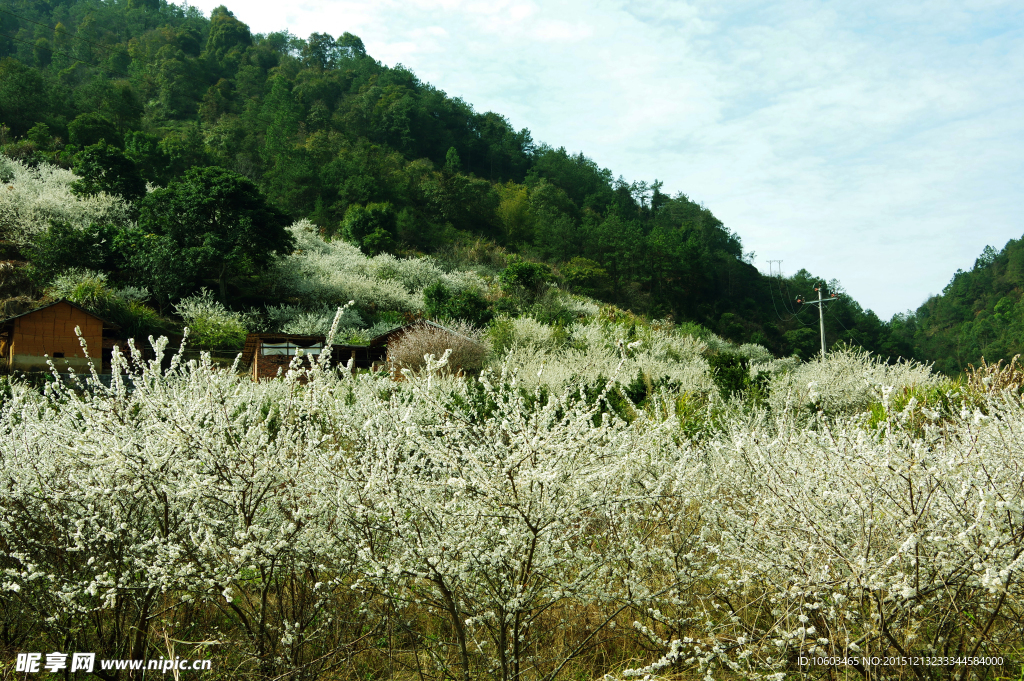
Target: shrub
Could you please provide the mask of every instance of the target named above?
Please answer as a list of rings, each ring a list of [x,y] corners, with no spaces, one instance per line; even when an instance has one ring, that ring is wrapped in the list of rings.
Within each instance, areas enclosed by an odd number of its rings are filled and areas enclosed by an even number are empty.
[[[44,162],[31,167],[21,162],[0,155],[0,181],[7,186],[0,186],[0,238],[22,245],[30,244],[36,235],[45,231],[55,222],[83,230],[94,224],[128,225],[130,217],[129,206],[120,198],[104,193],[87,196],[76,196],[71,187],[80,178],[70,171]]]
[[[751,383],[751,377],[747,362],[744,358],[732,353],[719,352],[711,355],[708,359],[709,364],[713,372],[715,382],[724,397],[728,397],[730,394],[748,389]]]
[[[290,231],[297,244],[296,250],[276,263],[266,280],[273,294],[302,299],[307,306],[326,305],[336,308],[353,299],[360,310],[373,314],[383,311],[407,312],[411,313],[421,311],[423,307],[421,292],[423,286],[447,278],[432,262],[417,263],[385,254],[370,259],[353,244],[341,239],[324,241],[309,220],[301,220],[291,226]]]
[[[489,350],[484,333],[463,322],[450,322],[443,328],[425,323],[411,328],[389,344],[387,354],[389,362],[395,370],[409,369],[415,371],[419,371],[426,367],[425,355],[432,355],[439,360],[450,349],[446,367],[447,372],[455,373],[480,370],[483,366]]]
[[[192,341],[197,345],[206,349],[227,351],[240,350],[244,344],[248,331],[247,327],[253,325],[246,315],[229,311],[215,298],[212,292],[203,288],[199,294],[184,299],[174,306],[176,313],[181,316],[189,330]]]
[[[64,222],[53,221],[46,230],[35,235],[30,245],[23,250],[32,266],[32,278],[39,284],[47,283],[60,273],[70,269],[81,268],[92,270],[110,270],[115,268],[114,240],[118,228],[108,224],[93,224],[85,228],[76,227]]]
[[[342,236],[358,246],[367,254],[372,255],[393,250],[397,233],[397,219],[393,206],[389,203],[371,203],[364,206],[353,204],[347,209],[341,229]]]
[[[511,294],[525,295],[529,297],[538,295],[549,280],[551,275],[550,270],[546,265],[530,262],[517,262],[508,266],[500,276],[501,287],[504,292]]]
[[[437,319],[445,318],[465,320],[477,326],[486,325],[493,317],[493,312],[489,309],[487,301],[477,292],[471,289],[453,290],[440,281],[424,289],[423,294],[427,316]]]
[[[560,268],[565,282],[572,290],[589,295],[597,295],[606,291],[610,282],[607,271],[594,261],[581,257],[575,257]]]
[[[883,401],[885,396],[908,387],[936,385],[941,381],[927,366],[914,362],[902,362],[891,365],[865,351],[848,347],[838,347],[823,358],[819,355],[814,360],[797,365],[790,371],[781,372],[771,379],[769,404],[774,411],[781,413],[791,410],[794,406],[833,415],[865,412],[872,403]]]
[[[708,347],[704,342],[689,336],[643,326],[627,326],[605,323],[573,323],[560,332],[554,330],[548,338],[529,322],[516,322],[502,332],[514,336],[513,344],[501,358],[504,365],[515,368],[518,383],[530,389],[543,388],[553,392],[622,383],[628,386],[638,375],[645,375],[652,385],[663,386],[675,391],[704,395],[716,389],[705,355]]]
[[[326,306],[310,309],[306,309],[293,305],[281,305],[267,308],[266,313],[268,331],[292,334],[311,335],[327,335],[331,328],[338,309]],[[337,332],[344,335],[364,325],[364,321],[357,311],[349,308],[344,311],[337,327]]]
[[[399,385],[381,375],[340,375],[317,364],[277,381],[255,382],[182,357],[132,366],[133,384],[78,383],[10,381],[0,387],[0,592],[9,649],[66,650],[67,640],[106,659],[120,658],[141,638],[147,651],[173,638],[181,657],[204,657],[215,635],[218,664],[241,678],[297,680],[396,677],[421,655],[423,680],[473,679],[535,678],[828,678],[835,671],[805,664],[800,657],[852,658],[864,678],[903,678],[907,668],[870,662],[906,656],[985,660],[962,677],[1018,678],[1022,619],[1024,406],[1011,385],[979,393],[977,408],[952,409],[940,429],[889,411],[872,427],[860,413],[800,415],[803,405],[784,401],[779,412],[723,410],[712,396],[658,388],[657,373],[669,366],[699,368],[706,345],[668,329],[594,324],[572,328],[573,340],[547,356],[553,372],[603,371],[610,357],[630,382],[581,397],[577,384],[560,391],[528,390],[515,377],[517,357],[469,381],[424,372]],[[808,368],[809,375],[834,378],[829,394],[857,393],[865,377],[920,386],[902,394],[925,395],[939,384],[924,367],[884,367],[868,356],[840,353]],[[943,678],[965,671],[953,663],[924,677]],[[613,394],[648,402],[636,410]],[[998,380],[990,372],[978,378],[986,389]]]
[[[489,329],[488,333],[495,356],[500,357],[513,347],[520,347],[540,351],[555,351],[562,347],[568,340],[568,335],[564,328],[544,324],[531,317],[501,317],[493,322]]]
[[[144,336],[157,332],[164,326],[163,321],[157,313],[144,303],[151,297],[146,289],[131,287],[118,288],[109,285],[106,274],[85,269],[73,268],[54,278],[46,293],[51,298],[64,298],[119,326],[122,334],[129,337]]]

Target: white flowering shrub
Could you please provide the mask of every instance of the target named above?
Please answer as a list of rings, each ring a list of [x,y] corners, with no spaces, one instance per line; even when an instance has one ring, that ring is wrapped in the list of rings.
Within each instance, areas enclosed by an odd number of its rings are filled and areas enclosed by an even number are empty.
[[[867,437],[860,416],[846,416],[810,429],[783,415],[773,421],[759,416],[735,423],[713,446],[705,488],[696,494],[730,498],[727,504],[701,503],[708,541],[704,549],[729,559],[717,562],[714,585],[698,597],[694,606],[702,627],[686,627],[687,618],[651,616],[640,630],[688,632],[660,638],[667,655],[648,667],[633,671],[641,675],[669,666],[720,667],[740,674],[797,671],[799,656],[857,659],[847,670],[894,676],[911,662],[863,665],[862,656],[922,656],[961,659],[949,665],[958,673],[988,671],[993,664],[969,659],[1011,655],[1024,627],[1018,609],[1024,590],[1018,579],[1024,553],[1021,455],[1024,451],[1024,411],[1017,397],[999,396],[987,404],[991,417],[979,419],[967,409],[954,423],[955,435],[932,428],[921,438],[903,429],[897,417],[887,422],[885,438]],[[800,671],[825,677],[829,670],[808,666]]]
[[[482,331],[465,322],[446,320],[443,327],[428,324],[416,325],[402,332],[388,343],[387,358],[396,376],[404,370],[419,371],[426,368],[431,356],[435,359],[443,358],[445,372],[475,371],[482,368],[490,350],[487,337]]]
[[[102,659],[163,656],[212,657],[224,674],[257,679],[381,678],[410,674],[422,679],[550,679],[697,674],[713,678],[836,678],[836,668],[801,664],[802,655],[854,659],[845,671],[870,678],[896,677],[908,667],[871,663],[871,657],[1003,658],[1003,662],[931,667],[925,677],[1017,677],[1024,602],[1024,406],[1015,388],[991,388],[938,422],[919,424],[892,410],[873,423],[853,406],[805,414],[800,407],[722,411],[702,438],[685,437],[678,402],[695,385],[709,387],[701,342],[660,329],[620,338],[621,325],[571,327],[567,344],[540,353],[563,380],[525,382],[525,351],[463,380],[445,372],[443,355],[398,383],[385,376],[334,371],[325,352],[307,369],[297,359],[282,380],[255,382],[213,365],[208,356],[185,363],[181,358],[128,361],[115,349],[113,384],[52,382],[40,391],[14,380],[0,394],[0,609],[8,655],[25,650],[89,650]],[[573,374],[620,376],[630,367],[680,379],[655,390],[649,406],[623,421],[607,406],[616,386],[585,396]],[[849,354],[817,368],[858,392],[865,373],[880,372],[879,384],[931,380],[925,367],[885,367]]]
[[[863,411],[873,402],[885,402],[891,394],[906,388],[936,386],[943,380],[927,366],[913,361],[901,361],[896,364],[890,364],[862,350],[847,347],[833,350],[823,360],[820,355],[805,363],[796,364],[790,371],[775,371],[770,386],[770,402],[774,410],[781,412],[793,405],[834,413],[847,413]],[[768,366],[778,368],[777,363],[768,362]]]
[[[47,163],[29,166],[20,161],[0,155],[0,238],[24,245],[30,243],[33,236],[46,230],[52,221],[62,222],[85,229],[93,222],[123,224],[129,220],[129,207],[121,198],[102,193],[91,196],[79,196],[71,193],[71,184],[79,179],[73,172]]]
[[[492,322],[489,333],[497,351],[502,353],[513,346],[540,351],[552,351],[556,350],[566,343],[569,335],[560,332],[556,327],[540,322],[529,316],[521,317],[501,317]]]
[[[256,325],[250,314],[231,311],[225,308],[221,302],[217,300],[212,292],[204,288],[197,294],[183,299],[174,306],[175,311],[184,321],[194,341],[202,347],[209,349],[228,350],[239,350],[244,345],[246,337],[250,329]]]
[[[563,341],[555,337],[552,329],[531,321],[519,320],[512,324],[513,343],[501,361],[516,369],[519,383],[530,388],[542,387],[559,392],[595,384],[601,380],[631,381],[641,376],[652,385],[669,385],[682,392],[709,393],[714,386],[704,354],[706,349],[704,342],[695,338],[649,327],[635,327],[635,339],[627,341],[625,329],[617,324],[577,323],[566,328],[567,338]]]
[[[264,325],[266,331],[306,335],[328,335],[335,318],[338,309],[325,306],[309,310],[293,305],[268,306],[265,316],[267,321]],[[347,306],[338,322],[337,331],[344,335],[366,325],[359,313]]]
[[[353,299],[360,310],[373,311],[419,312],[423,309],[422,289],[440,280],[456,290],[471,288],[487,290],[479,275],[468,272],[445,273],[429,258],[398,259],[388,253],[370,258],[349,242],[341,240],[324,241],[317,232],[315,226],[307,220],[299,220],[290,229],[296,241],[296,251],[278,262],[269,279],[281,295],[299,298],[311,305],[337,306]]]
[[[596,317],[600,312],[600,305],[593,299],[578,295],[561,292],[559,301],[564,308],[579,317]]]

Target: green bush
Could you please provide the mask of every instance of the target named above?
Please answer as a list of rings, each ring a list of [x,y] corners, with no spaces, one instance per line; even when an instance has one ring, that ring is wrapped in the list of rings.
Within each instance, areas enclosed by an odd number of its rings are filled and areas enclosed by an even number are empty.
[[[575,257],[560,268],[566,285],[571,289],[579,293],[590,296],[598,295],[607,290],[610,280],[606,270],[594,261],[581,257]]]
[[[114,243],[117,228],[112,225],[93,224],[84,230],[64,222],[52,221],[47,229],[34,237],[32,243],[24,250],[32,269],[31,276],[38,285],[44,285],[61,273],[74,268],[83,268],[91,270],[111,270],[117,267]]]
[[[432,318],[439,319],[443,318],[464,320],[476,326],[484,326],[492,320],[493,314],[482,295],[471,289],[457,291],[450,289],[442,282],[437,282],[424,289],[423,293],[427,315]]]
[[[342,237],[357,245],[368,255],[376,255],[383,252],[390,252],[394,251],[397,232],[397,215],[391,203],[371,203],[364,206],[353,204],[347,210],[341,228]]]
[[[199,294],[184,299],[174,306],[176,313],[181,316],[189,330],[189,336],[193,343],[205,349],[225,351],[239,350],[243,347],[248,331],[248,321],[245,315],[228,310],[215,299],[213,293],[204,288]]]
[[[708,357],[708,362],[712,372],[713,379],[723,399],[739,393],[746,393],[747,399],[756,403],[762,403],[768,395],[768,374],[762,374],[752,377],[748,359],[738,354],[726,352],[718,352]]]
[[[149,297],[148,290],[132,287],[117,288],[109,285],[106,274],[83,269],[71,269],[55,278],[46,291],[49,297],[58,299],[62,298],[81,306],[105,320],[117,325],[122,335],[129,337],[145,337],[163,330],[165,322],[156,312],[144,303]]]
[[[529,296],[535,296],[539,294],[544,286],[551,278],[550,270],[546,265],[529,262],[517,262],[508,266],[500,276],[500,282],[503,291],[510,294],[525,294]]]

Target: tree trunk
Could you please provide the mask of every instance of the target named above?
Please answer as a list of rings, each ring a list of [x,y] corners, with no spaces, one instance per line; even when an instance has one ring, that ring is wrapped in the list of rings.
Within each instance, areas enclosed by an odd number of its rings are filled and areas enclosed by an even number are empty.
[[[221,268],[219,275],[219,283],[220,301],[225,308],[227,308],[227,295],[226,282],[227,266],[225,263]]]

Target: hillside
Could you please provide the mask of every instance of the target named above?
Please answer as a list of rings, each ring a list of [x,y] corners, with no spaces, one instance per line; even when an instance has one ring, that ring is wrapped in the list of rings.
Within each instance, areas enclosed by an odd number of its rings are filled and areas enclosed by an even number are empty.
[[[252,250],[215,274],[211,266],[161,268],[157,252],[139,253],[145,234],[168,237],[173,203],[169,195],[150,194],[143,208],[144,187],[167,187],[202,169],[217,168],[250,181],[267,200],[279,238],[287,221],[309,219],[326,239],[345,238],[368,255],[433,256],[442,269],[483,268],[496,277],[510,264],[533,263],[527,289],[550,284],[647,317],[699,324],[735,342],[761,344],[777,355],[810,357],[819,346],[815,311],[794,309],[794,297],[811,294],[818,278],[803,270],[786,279],[762,276],[752,264],[739,235],[680,191],[670,195],[659,181],[627,181],[581,154],[537,142],[498,113],[484,112],[421,81],[406,68],[385,66],[369,56],[358,36],[314,34],[305,39],[284,32],[255,35],[226,8],[217,8],[209,19],[195,9],[152,0],[81,0],[58,3],[13,2],[0,17],[0,143],[3,153],[32,167],[44,162],[75,170],[79,197],[121,196],[125,204],[114,214],[100,214],[96,242],[105,243],[88,267],[105,273],[112,285],[147,288],[160,312],[204,286],[216,290],[223,305],[238,311],[270,304],[319,305],[316,301],[278,299],[257,283],[286,243],[267,241],[260,257]],[[906,331],[906,319],[894,328],[844,294],[838,281],[828,284],[840,299],[829,308],[828,343],[847,342],[884,355],[936,359],[931,346]],[[31,246],[42,237],[55,245],[64,239],[45,224],[29,235],[13,218],[0,218],[0,236],[11,244],[10,260],[40,258]],[[555,325],[572,320],[556,310],[535,309],[537,295],[488,301],[490,316],[530,314]],[[37,288],[43,288],[60,272],[61,260],[34,263]],[[124,236],[137,219],[140,232]],[[195,264],[200,240],[189,251]]]
[[[959,270],[940,295],[931,297],[914,313],[895,317],[892,321],[893,334],[903,339],[904,344],[912,344],[918,355],[935,360],[937,369],[953,374],[968,364],[980,365],[982,358],[992,363],[1011,359],[1015,354],[1024,353],[1024,239],[1010,240],[999,252],[989,245],[978,258],[970,271]]]

